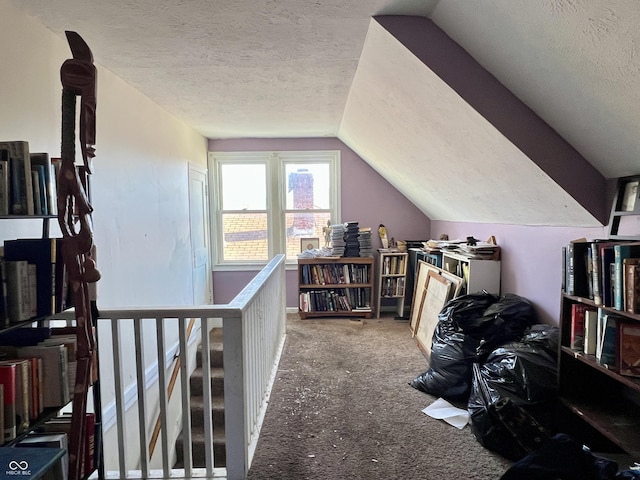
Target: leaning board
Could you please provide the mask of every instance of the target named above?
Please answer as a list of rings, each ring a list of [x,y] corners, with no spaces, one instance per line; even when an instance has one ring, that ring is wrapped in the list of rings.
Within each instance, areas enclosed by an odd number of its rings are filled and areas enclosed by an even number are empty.
[[[426,284],[419,309],[418,320],[415,336],[419,346],[428,357],[430,356],[433,333],[438,321],[438,315],[448,300],[451,292],[452,282],[440,274],[430,270],[428,271]]]

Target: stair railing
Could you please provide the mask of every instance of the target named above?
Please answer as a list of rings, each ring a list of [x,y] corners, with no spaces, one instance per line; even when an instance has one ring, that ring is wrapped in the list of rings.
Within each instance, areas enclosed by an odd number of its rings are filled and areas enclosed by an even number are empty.
[[[286,334],[285,281],[285,257],[278,254],[229,304],[221,305],[167,307],[139,307],[100,310],[98,322],[98,345],[103,425],[100,429],[105,477],[123,479],[136,478],[223,478],[237,480],[246,478],[255,450]],[[213,450],[214,438],[210,381],[203,381],[205,468],[194,468],[192,454],[190,389],[189,378],[195,367],[196,348],[201,344],[203,378],[211,378],[210,345],[209,331],[216,326],[223,327],[224,400],[224,435],[226,446],[226,466],[217,465]],[[176,456],[175,441],[181,432],[183,437],[183,469],[173,469]],[[180,389],[180,395],[169,395],[173,367],[179,357],[179,379],[170,389]],[[159,417],[159,447],[155,447],[152,456],[149,448],[158,434],[156,424]],[[196,327],[191,330],[189,324],[196,318]]]

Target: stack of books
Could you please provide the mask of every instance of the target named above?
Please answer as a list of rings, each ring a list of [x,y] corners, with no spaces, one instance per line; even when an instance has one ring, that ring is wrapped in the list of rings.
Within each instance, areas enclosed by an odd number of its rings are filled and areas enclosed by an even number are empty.
[[[343,257],[345,250],[345,241],[344,237],[346,232],[344,224],[336,224],[331,226],[331,235],[332,255]]]
[[[345,242],[344,257],[360,257],[358,235],[359,229],[358,222],[355,221],[345,222],[346,230],[344,237]]]
[[[358,235],[359,249],[359,253],[360,257],[371,257],[372,255],[371,227],[360,227]]]

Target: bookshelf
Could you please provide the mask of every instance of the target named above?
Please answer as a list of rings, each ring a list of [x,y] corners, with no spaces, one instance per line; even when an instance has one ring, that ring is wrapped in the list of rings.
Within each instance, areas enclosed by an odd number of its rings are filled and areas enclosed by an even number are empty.
[[[299,312],[302,319],[317,317],[332,317],[339,316],[372,318],[372,312],[374,268],[374,257],[317,257],[298,259],[298,280]]]
[[[464,279],[463,289],[461,294],[471,293],[475,293],[485,290],[490,294],[500,295],[501,260],[493,259],[475,258],[461,253],[449,251],[442,251],[442,264],[441,268],[445,271]]]
[[[620,450],[636,458],[640,458],[640,359],[640,309],[633,296],[639,294],[640,281],[633,282],[623,274],[628,266],[640,272],[637,261],[640,256],[640,242],[608,239],[570,243],[564,250],[564,271],[560,318],[560,340],[558,360],[559,427],[571,434],[584,436],[586,443],[603,444],[602,451]]]
[[[558,391],[561,409],[558,415],[558,421],[566,430],[584,432],[590,442],[601,442],[603,436],[609,444],[617,447],[635,458],[640,458],[640,378],[620,374],[619,359],[619,350],[616,354],[616,360],[612,365],[600,364],[595,354],[586,354],[583,350],[571,348],[572,305],[584,305],[597,311],[600,319],[605,315],[611,315],[628,324],[640,326],[640,314],[635,314],[604,307],[595,303],[591,299],[569,295],[563,292],[560,325],[560,337],[558,375]],[[564,414],[565,410],[572,414],[569,419]]]
[[[396,311],[399,318],[404,316],[407,271],[408,265],[408,253],[396,251],[385,251],[381,248],[378,252],[378,272],[376,284],[377,288],[376,303],[376,312],[377,318],[380,318],[382,304],[386,299],[395,302]]]

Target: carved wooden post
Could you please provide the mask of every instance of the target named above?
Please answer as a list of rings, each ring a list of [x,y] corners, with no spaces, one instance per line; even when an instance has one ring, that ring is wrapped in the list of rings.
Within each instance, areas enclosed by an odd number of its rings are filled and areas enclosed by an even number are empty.
[[[72,427],[69,442],[69,480],[79,480],[90,472],[81,472],[85,456],[85,446],[87,394],[91,379],[92,363],[95,347],[88,284],[99,280],[100,276],[90,255],[93,244],[93,236],[91,226],[91,216],[92,209],[75,165],[75,149],[76,97],[80,96],[80,141],[85,172],[90,175],[90,159],[94,157],[96,90],[96,72],[91,51],[78,33],[67,31],[66,35],[73,57],[65,61],[60,70],[62,86],[62,128],[61,167],[57,179],[58,220],[63,236],[61,242],[63,259],[68,277],[75,309],[77,344],[77,370],[72,401]],[[76,219],[80,225],[77,232],[75,223]]]

